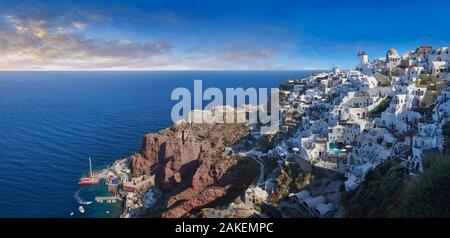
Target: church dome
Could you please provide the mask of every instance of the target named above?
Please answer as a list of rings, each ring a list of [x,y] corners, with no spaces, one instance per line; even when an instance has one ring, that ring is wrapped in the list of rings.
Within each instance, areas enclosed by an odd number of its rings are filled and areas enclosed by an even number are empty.
[[[386,54],[386,58],[388,59],[389,58],[398,58],[398,56],[399,56],[397,51],[393,48],[392,48],[388,50]]]

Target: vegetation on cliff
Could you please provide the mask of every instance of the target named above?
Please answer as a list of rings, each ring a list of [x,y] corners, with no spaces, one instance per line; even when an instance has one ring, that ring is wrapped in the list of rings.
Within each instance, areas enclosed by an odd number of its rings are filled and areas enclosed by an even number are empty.
[[[277,185],[271,197],[271,202],[276,203],[285,197],[291,192],[297,192],[310,183],[314,179],[314,175],[308,172],[303,171],[297,163],[287,163],[283,165],[281,170],[277,177],[276,176]]]
[[[393,211],[391,216],[396,217],[414,218],[431,217],[441,218],[443,217],[450,218],[450,157],[448,156],[437,156],[431,159],[428,163],[427,169],[422,176],[418,177],[416,181],[406,188],[402,202],[397,210]]]
[[[426,169],[423,175],[421,176],[412,184],[406,189],[403,201],[398,210],[393,213],[393,216],[398,217],[409,217],[413,218],[420,217],[443,217],[450,218],[450,148],[448,147],[450,139],[450,121],[443,126],[443,134],[445,137],[447,147],[444,149],[444,153],[441,155],[437,155],[425,161],[425,167]]]
[[[417,176],[408,176],[405,169],[398,160],[394,160],[386,162],[368,173],[365,181],[354,191],[348,192],[343,195],[343,203],[346,209],[346,215],[349,217],[414,217],[450,217],[450,149],[447,147],[442,155],[429,155],[424,161],[424,174]],[[450,122],[443,127],[443,134],[446,136],[447,146],[450,136]]]
[[[366,176],[366,180],[355,190],[343,194],[342,200],[346,209],[346,217],[387,217],[392,210],[399,205],[402,196],[404,184],[407,176],[405,168],[400,165],[399,161],[388,161],[369,172]]]
[[[373,116],[381,116],[382,112],[384,112],[389,106],[392,99],[390,98],[392,97],[388,97],[384,99],[377,105],[377,107],[368,113],[370,114],[368,115]]]

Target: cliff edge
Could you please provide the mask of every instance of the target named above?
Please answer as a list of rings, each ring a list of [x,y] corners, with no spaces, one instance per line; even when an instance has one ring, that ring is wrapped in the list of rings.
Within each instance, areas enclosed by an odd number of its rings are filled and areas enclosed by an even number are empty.
[[[242,158],[230,153],[226,153],[226,148],[246,138],[251,131],[246,124],[197,124],[179,123],[156,133],[146,134],[141,151],[131,156],[131,172],[136,176],[146,174],[155,175],[155,186],[166,195],[161,213],[161,217],[180,217],[187,216],[192,210],[224,204],[232,201],[256,179],[258,168],[256,162],[249,158]]]

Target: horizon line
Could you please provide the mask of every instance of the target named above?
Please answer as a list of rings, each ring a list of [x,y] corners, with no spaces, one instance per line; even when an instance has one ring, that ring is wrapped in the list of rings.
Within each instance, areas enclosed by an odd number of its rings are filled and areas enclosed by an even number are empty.
[[[46,70],[41,69],[35,70],[4,70],[0,69],[0,72],[153,72],[176,71],[329,71],[332,69],[159,69],[155,70],[149,69],[96,69],[92,70],[88,69],[73,69],[69,70],[59,69]],[[341,69],[344,70],[349,70],[347,69]]]

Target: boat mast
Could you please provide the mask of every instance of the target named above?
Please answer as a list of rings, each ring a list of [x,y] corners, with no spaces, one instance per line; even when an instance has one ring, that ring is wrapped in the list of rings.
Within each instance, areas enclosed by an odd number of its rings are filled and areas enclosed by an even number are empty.
[[[92,170],[91,159],[89,156],[89,160],[90,172],[90,176],[92,180]]]

